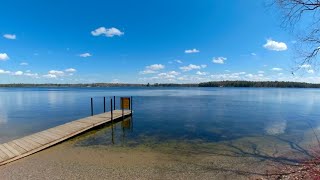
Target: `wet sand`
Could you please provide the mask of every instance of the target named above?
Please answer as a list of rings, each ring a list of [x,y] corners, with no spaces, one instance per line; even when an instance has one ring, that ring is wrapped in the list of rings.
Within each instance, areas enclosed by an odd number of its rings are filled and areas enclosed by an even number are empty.
[[[76,147],[72,146],[72,142],[66,142],[28,157],[1,167],[0,168],[0,179],[243,179],[263,177],[268,160],[262,160],[251,156],[231,154],[227,151],[221,151],[214,154],[199,151],[198,153],[185,149],[178,152],[163,152],[145,149],[135,148],[131,149],[123,148],[113,148],[94,146],[96,147]]]
[[[250,137],[238,139],[235,141],[230,141],[215,143],[202,142],[201,140],[192,142],[170,141],[151,145],[143,144],[134,147],[105,145],[79,146],[78,143],[90,137],[94,137],[94,133],[90,132],[79,137],[69,140],[58,145],[9,164],[0,167],[0,180],[39,179],[220,179],[267,179],[268,171],[278,164],[293,164],[298,156],[300,158],[305,156],[304,148],[309,144],[302,140],[296,143],[295,141],[289,141],[284,137],[280,138],[276,136]]]

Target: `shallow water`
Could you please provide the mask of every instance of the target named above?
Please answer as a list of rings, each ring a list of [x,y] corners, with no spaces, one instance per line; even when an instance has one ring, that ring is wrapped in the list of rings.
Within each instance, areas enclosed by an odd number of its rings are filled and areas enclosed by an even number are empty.
[[[101,128],[96,134],[78,142],[77,146],[105,145],[110,146],[124,146],[131,147],[141,145],[154,145],[168,142],[213,143],[226,142],[249,137],[284,137],[289,140],[303,138],[305,132],[309,131],[311,127],[318,128],[319,124],[320,91],[316,89],[284,89],[262,88],[0,88],[0,143],[14,139],[83,117],[90,116],[90,97],[94,97],[94,113],[101,113],[103,109],[103,96],[107,96],[107,111],[110,107],[109,97],[117,95],[117,106],[119,106],[119,96],[133,96],[133,103],[134,115],[131,120],[115,124],[113,127]]]
[[[319,134],[319,105],[320,91],[316,89],[228,88],[16,88],[10,89],[0,88],[0,143],[11,140],[70,121],[90,115],[90,97],[94,97],[94,113],[101,113],[103,109],[103,96],[107,96],[107,109],[109,109],[109,96],[117,96],[117,107],[119,107],[119,96],[133,96],[133,103],[134,115],[122,121],[96,128],[58,145],[4,166],[0,166],[0,179],[44,179],[48,178],[75,179],[148,179],[250,179],[269,178],[271,173],[284,166],[295,166],[300,159],[312,157],[312,145],[316,142],[315,133]]]

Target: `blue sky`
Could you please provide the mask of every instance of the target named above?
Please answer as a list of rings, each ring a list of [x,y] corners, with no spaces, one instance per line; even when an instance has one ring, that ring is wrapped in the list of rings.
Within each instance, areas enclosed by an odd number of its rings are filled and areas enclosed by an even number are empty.
[[[4,0],[1,2],[0,31],[0,83],[80,83],[103,82],[154,83],[158,82],[179,83],[201,82],[215,80],[282,80],[316,82],[320,82],[317,72],[308,64],[304,65],[305,72],[303,76],[292,76],[290,70],[293,61],[295,37],[280,27],[281,20],[280,15],[275,9],[268,8],[264,5],[264,1],[250,0],[233,1],[211,0],[175,0],[147,1],[149,0],[126,1],[122,0],[116,1],[66,1],[60,0],[50,1],[32,0],[28,1]]]

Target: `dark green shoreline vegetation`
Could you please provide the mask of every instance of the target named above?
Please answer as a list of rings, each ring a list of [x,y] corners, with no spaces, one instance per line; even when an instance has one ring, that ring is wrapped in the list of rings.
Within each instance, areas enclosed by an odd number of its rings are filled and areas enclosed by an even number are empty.
[[[0,87],[253,87],[257,88],[261,87],[278,88],[320,88],[320,84],[307,83],[303,82],[276,81],[212,81],[210,82],[197,83],[191,84],[193,83],[187,84],[162,83],[148,84],[140,84],[118,83],[95,83],[73,84],[26,84],[22,83],[16,84],[0,84]]]

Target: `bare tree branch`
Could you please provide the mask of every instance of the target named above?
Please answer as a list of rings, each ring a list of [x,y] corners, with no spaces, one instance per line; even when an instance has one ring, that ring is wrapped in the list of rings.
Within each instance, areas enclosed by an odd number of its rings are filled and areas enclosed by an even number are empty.
[[[281,11],[283,15],[283,20],[282,25],[284,28],[292,30],[293,32],[297,32],[298,24],[302,26],[302,32],[298,35],[297,35],[300,45],[297,51],[300,55],[297,67],[293,69],[293,72],[301,69],[303,64],[315,64],[320,51],[320,0],[273,0],[273,5],[276,5]]]

